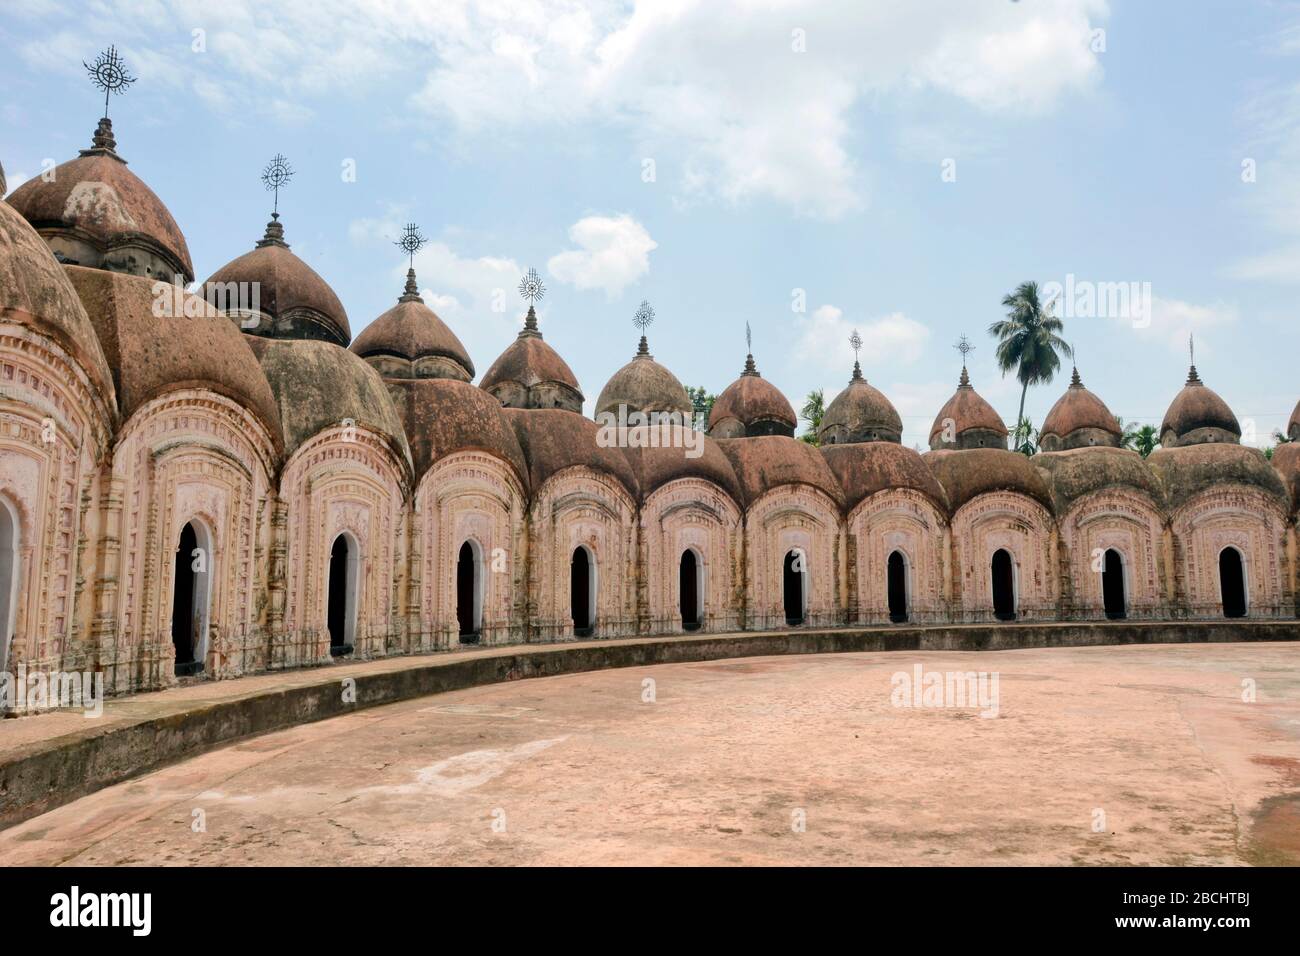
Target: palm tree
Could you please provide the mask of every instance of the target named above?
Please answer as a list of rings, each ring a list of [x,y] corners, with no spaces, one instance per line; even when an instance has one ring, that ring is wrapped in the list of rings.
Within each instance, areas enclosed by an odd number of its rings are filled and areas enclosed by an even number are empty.
[[[805,402],[800,411],[800,418],[808,423],[808,429],[799,437],[804,441],[813,445],[819,445],[819,431],[825,408],[823,389],[816,389],[809,392]]]
[[[1034,428],[1031,420],[1027,417],[1022,417],[1015,432],[1016,442],[1014,449],[1030,457],[1038,452],[1041,435],[1041,431]]]
[[[1130,422],[1126,423],[1121,416],[1115,416],[1116,423],[1121,433],[1120,448],[1129,449],[1134,449],[1136,440],[1139,433],[1139,427],[1136,423]]]
[[[1068,357],[1073,357],[1073,349],[1060,335],[1064,322],[1052,315],[1053,303],[1043,304],[1040,299],[1038,283],[1029,281],[1020,284],[1014,292],[1004,297],[1002,305],[1008,309],[1007,318],[990,324],[988,332],[999,340],[995,353],[1003,376],[1014,370],[1023,387],[1017,418],[1016,447],[1020,445],[1020,426],[1024,419],[1025,399],[1029,385],[1049,383],[1060,366],[1058,351]]]
[[[1149,424],[1144,424],[1137,429],[1134,437],[1132,447],[1144,458],[1148,457],[1159,444],[1159,435],[1156,427]]]

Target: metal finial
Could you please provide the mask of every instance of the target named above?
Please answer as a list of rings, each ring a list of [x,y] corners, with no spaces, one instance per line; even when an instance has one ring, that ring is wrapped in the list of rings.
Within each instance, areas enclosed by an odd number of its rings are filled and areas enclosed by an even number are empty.
[[[1189,352],[1190,364],[1194,366],[1194,335],[1189,333]]]
[[[966,335],[962,334],[954,347],[962,355],[963,367],[967,365],[967,356],[976,349],[971,345]]]
[[[288,160],[281,154],[277,153],[264,169],[261,176],[266,189],[274,192],[275,196],[273,210],[273,217],[278,218],[278,190],[289,182],[294,172]]]
[[[849,338],[849,342],[855,353],[855,364],[858,360],[858,353],[859,353],[863,343],[862,339],[858,331],[854,329]]]
[[[108,102],[111,94],[122,94],[128,86],[135,82],[137,78],[130,75],[123,60],[116,50],[115,46],[111,46],[96,57],[93,64],[83,63],[94,85],[105,92],[104,118],[108,118]]]
[[[636,326],[641,329],[643,336],[645,331],[653,322],[655,318],[655,313],[653,308],[647,300],[643,300],[635,313],[633,321]]]
[[[408,253],[410,269],[413,268],[413,256],[426,244],[427,240],[420,232],[418,225],[413,223],[407,223],[404,228],[401,237],[394,243]]]
[[[750,325],[748,321],[746,321],[746,330],[747,352],[752,353],[752,333]]]
[[[546,292],[545,286],[541,278],[534,268],[530,268],[526,274],[522,277],[518,287],[519,295],[533,303],[543,298]]]

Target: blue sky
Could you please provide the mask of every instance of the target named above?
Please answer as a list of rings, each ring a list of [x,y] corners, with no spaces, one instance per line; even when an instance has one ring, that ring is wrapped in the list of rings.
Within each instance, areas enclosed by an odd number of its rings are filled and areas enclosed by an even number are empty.
[[[339,293],[356,334],[400,294],[405,263],[392,241],[410,219],[432,240],[416,261],[425,297],[464,340],[481,375],[513,336],[524,309],[513,288],[529,265],[544,275],[543,332],[574,369],[590,403],[637,346],[632,316],[643,297],[656,307],[650,349],[685,382],[720,391],[742,370],[748,321],[760,370],[798,406],[809,388],[825,387],[828,400],[849,378],[849,330],[862,332],[864,373],[899,407],[908,444],[922,444],[961,367],[952,343],[965,331],[977,347],[969,363],[976,388],[1010,421],[1020,388],[995,370],[987,325],[1001,316],[1000,298],[1020,282],[1151,283],[1149,322],[1093,313],[1066,320],[1085,383],[1122,417],[1156,424],[1186,376],[1188,334],[1196,334],[1198,370],[1266,444],[1300,398],[1295,298],[1300,281],[1300,4],[1259,0],[913,0],[909,2],[474,2],[121,2],[63,3],[29,0],[0,10],[0,156],[12,186],[87,145],[102,105],[80,63],[115,42],[140,80],[110,107],[120,151],[170,208],[186,235],[200,279],[253,246],[271,210],[258,173],[276,151],[289,156],[297,175],[280,200],[288,241]],[[1067,384],[1068,373],[1030,392],[1026,411],[1038,423]]]

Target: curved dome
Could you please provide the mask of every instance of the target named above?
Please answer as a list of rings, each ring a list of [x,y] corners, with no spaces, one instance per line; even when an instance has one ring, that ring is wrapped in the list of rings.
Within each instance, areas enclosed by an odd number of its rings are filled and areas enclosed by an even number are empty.
[[[823,445],[881,441],[897,443],[901,442],[902,424],[901,419],[891,402],[877,389],[869,384],[862,376],[859,364],[855,361],[853,374],[849,383],[832,401],[825,411],[818,434]]]
[[[613,374],[601,392],[596,404],[596,414],[609,413],[618,416],[620,406],[625,407],[627,412],[674,412],[688,417],[692,414],[693,408],[685,389],[677,378],[666,368],[655,361],[649,352],[646,338],[643,334],[636,357]]]
[[[385,378],[399,379],[424,378],[452,378],[469,382],[474,376],[474,366],[461,341],[419,295],[414,270],[409,269],[404,293],[396,305],[371,322],[357,337],[350,348],[353,353],[366,360]]]
[[[1282,478],[1259,449],[1225,442],[1211,442],[1187,446],[1157,449],[1147,457],[1146,462],[1161,482],[1170,512],[1176,510],[1199,493],[1233,484],[1247,485],[1276,496],[1289,513],[1291,502],[1290,492]]]
[[[913,449],[891,442],[871,441],[821,447],[821,452],[843,491],[845,511],[850,511],[863,500],[880,491],[890,489],[910,489],[926,495],[945,515],[948,510],[947,497],[941,485],[920,454]]]
[[[293,253],[283,239],[283,226],[274,213],[263,239],[257,242],[255,249],[235,259],[219,269],[208,279],[208,284],[247,283],[249,288],[258,290],[256,303],[244,300],[238,308],[222,306],[224,311],[244,319],[243,330],[251,334],[277,338],[323,339],[347,348],[351,335],[347,315],[339,299],[327,283],[309,266]]]
[[[36,228],[62,262],[172,281],[178,273],[189,283],[195,278],[187,244],[172,215],[149,187],[127,168],[126,161],[116,153],[110,122],[102,118],[91,149],[82,150],[79,157],[55,167],[48,177],[35,176],[18,187],[7,201]]]
[[[696,478],[708,481],[722,488],[739,507],[744,501],[742,490],[731,462],[715,441],[699,431],[690,430],[689,426],[671,425],[674,439],[667,447],[627,447],[625,453],[636,475],[643,497],[648,497],[659,488],[677,479]],[[699,451],[698,456],[692,453],[696,447]]]
[[[0,200],[0,318],[32,329],[56,342],[76,360],[104,400],[110,414],[115,405],[115,389],[111,370],[93,326],[65,271],[55,259],[46,243],[16,211]]]
[[[1043,451],[1051,452],[1074,448],[1093,446],[1119,447],[1123,434],[1115,417],[1098,397],[1084,386],[1075,367],[1070,385],[1063,396],[1054,404],[1045,419],[1040,432],[1041,437],[1040,446]]]
[[[1287,437],[1293,441],[1300,440],[1300,402],[1298,402],[1289,419],[1286,430]]]
[[[1163,501],[1162,486],[1141,455],[1132,450],[1099,445],[1081,447],[1035,455],[1031,462],[1044,473],[1051,491],[1057,514],[1064,515],[1075,502],[1089,493],[1108,487],[1119,486],[1143,492],[1159,506]]]
[[[469,383],[444,378],[435,379],[391,380],[386,385],[405,428],[412,456],[416,482],[437,462],[455,452],[469,450],[484,451],[498,458],[514,470],[526,494],[528,468],[515,433],[505,418],[499,405],[492,397]]]
[[[247,340],[258,359],[276,398],[283,427],[286,457],[318,433],[347,421],[383,436],[398,458],[411,470],[411,458],[403,424],[379,375],[366,363],[345,349],[331,343],[305,340],[273,340],[249,336]]]
[[[7,194],[7,181],[2,163],[0,163],[0,200]]]
[[[842,489],[821,453],[809,443],[785,436],[759,436],[751,438],[718,440],[717,444],[730,461],[739,481],[746,505],[752,504],[770,490],[785,485],[803,484],[818,489],[839,505],[843,499]]]
[[[599,425],[583,416],[559,409],[525,409],[503,408],[500,413],[513,429],[527,460],[530,487],[538,491],[552,476],[569,467],[582,466],[606,473],[618,481],[634,499],[639,497],[639,483],[627,457],[621,448],[603,445],[598,441]],[[486,400],[491,400],[487,393],[479,392]]]
[[[993,408],[972,388],[966,368],[963,366],[958,388],[936,416],[930,435],[930,448],[935,451],[961,449],[1000,448],[1005,450],[1008,431],[1003,421]]]
[[[1165,448],[1204,443],[1238,443],[1241,432],[1237,419],[1225,401],[1216,393],[1202,383],[1193,364],[1186,383],[1170,405],[1160,427],[1161,445]]]
[[[258,360],[233,321],[220,312],[203,313],[207,303],[178,289],[180,300],[170,314],[157,316],[154,280],[81,267],[67,267],[66,271],[94,327],[114,377],[121,416],[124,421],[148,401],[167,392],[187,388],[204,388],[228,398],[257,416],[270,433],[276,451],[281,451],[283,432],[276,401]]]
[[[710,412],[707,426],[708,434],[714,438],[756,437],[762,435],[783,435],[792,437],[797,426],[797,419],[793,408],[779,389],[761,377],[750,353],[747,357],[742,375],[716,397]]]
[[[1271,464],[1281,477],[1284,484],[1291,493],[1291,508],[1293,512],[1300,507],[1300,443],[1292,442],[1278,445],[1274,450]]]
[[[576,378],[569,367],[555,350],[545,342],[538,326],[534,308],[530,305],[524,326],[516,338],[496,360],[479,383],[479,387],[492,394],[506,407],[531,409],[558,408],[581,414],[584,398]]]
[[[928,452],[921,456],[945,491],[953,513],[978,495],[996,491],[1012,491],[1034,498],[1050,510],[1052,506],[1051,494],[1044,477],[1024,454],[997,448],[975,448],[962,451],[938,450]]]

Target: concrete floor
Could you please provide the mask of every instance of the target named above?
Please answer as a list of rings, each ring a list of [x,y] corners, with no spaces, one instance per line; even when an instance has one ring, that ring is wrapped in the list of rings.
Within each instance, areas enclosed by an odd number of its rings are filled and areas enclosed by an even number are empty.
[[[0,833],[0,858],[9,864],[1035,864],[1300,864],[1300,644],[1269,643],[1048,649],[979,653],[874,653],[749,659],[614,670],[488,686],[392,705],[256,738],[94,794]],[[891,700],[891,677],[920,663],[927,673],[972,670],[998,673],[998,717],[985,719],[975,707],[897,707]],[[1245,679],[1254,680],[1259,700],[1242,702]]]

